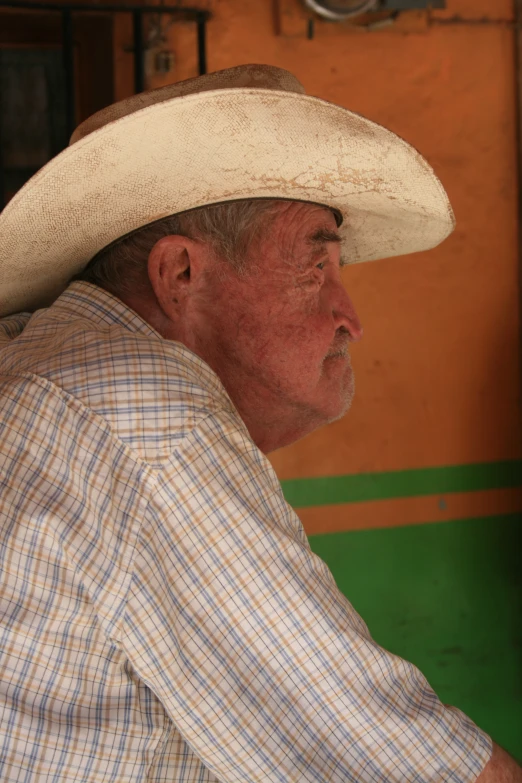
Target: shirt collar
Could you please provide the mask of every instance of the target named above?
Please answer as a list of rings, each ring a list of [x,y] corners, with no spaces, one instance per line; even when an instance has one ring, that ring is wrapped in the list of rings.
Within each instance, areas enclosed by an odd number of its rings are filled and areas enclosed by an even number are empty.
[[[53,303],[52,307],[54,311],[66,312],[76,317],[83,317],[90,321],[108,326],[113,325],[120,325],[132,332],[139,332],[155,339],[163,339],[159,333],[134,311],[115,296],[100,287],[84,281],[76,281],[71,283],[61,296]]]
[[[47,312],[52,311],[56,314],[65,314],[75,319],[82,318],[106,327],[120,326],[134,333],[139,333],[152,340],[161,341],[163,350],[172,350],[178,361],[182,361],[186,369],[191,371],[202,385],[211,390],[238,416],[238,412],[218,376],[205,361],[181,343],[165,339],[146,321],[118,298],[100,287],[84,281],[75,281],[56,299]]]

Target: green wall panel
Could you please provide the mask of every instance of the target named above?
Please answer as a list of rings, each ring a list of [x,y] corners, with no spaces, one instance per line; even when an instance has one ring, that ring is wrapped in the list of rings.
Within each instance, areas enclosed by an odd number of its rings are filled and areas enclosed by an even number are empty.
[[[397,471],[305,478],[285,480],[281,482],[286,499],[293,507],[302,507],[342,503],[370,501],[384,499],[483,490],[502,489],[522,486],[522,460],[510,460],[499,462],[447,466]]]
[[[310,536],[310,546],[328,565],[339,587],[366,622],[374,639],[382,646],[417,665],[443,702],[459,707],[516,758],[522,762],[522,514],[430,524]]]

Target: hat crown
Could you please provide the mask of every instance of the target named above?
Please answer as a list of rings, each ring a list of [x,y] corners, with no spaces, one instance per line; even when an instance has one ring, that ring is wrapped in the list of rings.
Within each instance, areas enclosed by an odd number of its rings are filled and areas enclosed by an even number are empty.
[[[172,99],[203,92],[226,89],[243,88],[269,89],[304,94],[306,90],[296,77],[287,70],[272,66],[259,64],[247,64],[238,66],[189,79],[152,90],[137,94],[109,106],[92,115],[79,125],[72,134],[69,145],[73,144],[98,129],[112,122],[149,106]]]

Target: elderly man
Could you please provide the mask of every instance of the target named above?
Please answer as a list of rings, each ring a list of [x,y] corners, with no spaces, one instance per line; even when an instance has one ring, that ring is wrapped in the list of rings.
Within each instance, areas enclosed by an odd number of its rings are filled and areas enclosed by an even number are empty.
[[[342,264],[432,247],[452,231],[453,217],[443,189],[424,159],[393,134],[343,109],[305,95],[292,75],[270,67],[244,66],[135,97],[101,112],[78,129],[69,148],[34,177],[10,203],[0,218],[3,346],[0,385],[2,566],[0,668],[0,780],[5,781],[191,781],[397,781],[522,781],[519,767],[459,710],[442,704],[418,669],[379,647],[322,562],[311,552],[300,522],[286,503],[265,454],[345,414],[355,393],[348,344],[361,338],[363,328],[340,278]]]

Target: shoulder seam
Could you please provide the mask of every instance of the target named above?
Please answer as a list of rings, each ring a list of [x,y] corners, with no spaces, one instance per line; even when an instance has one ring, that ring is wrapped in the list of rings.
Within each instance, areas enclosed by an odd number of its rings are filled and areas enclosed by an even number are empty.
[[[110,433],[110,437],[122,448],[129,457],[142,466],[145,471],[152,477],[156,477],[159,471],[149,462],[141,457],[131,446],[121,439],[111,426],[108,421],[95,411],[90,408],[78,398],[63,389],[45,377],[29,372],[11,372],[7,373],[0,373],[0,378],[11,379],[21,379],[32,382],[44,389],[53,395],[60,398],[68,408],[75,409],[80,412],[85,412],[99,429],[103,429]]]

